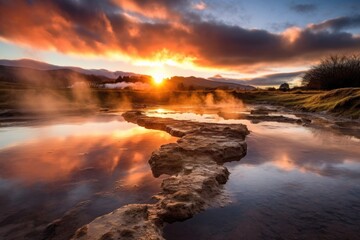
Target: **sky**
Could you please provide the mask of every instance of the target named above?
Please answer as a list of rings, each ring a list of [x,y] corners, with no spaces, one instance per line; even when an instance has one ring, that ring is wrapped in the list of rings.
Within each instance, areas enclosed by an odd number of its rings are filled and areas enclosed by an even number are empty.
[[[63,66],[75,66],[91,69],[102,69],[115,70],[168,77],[176,75],[205,77],[220,76],[224,78],[245,80],[255,78],[262,83],[263,76],[272,76],[265,81],[276,80],[275,76],[292,76],[307,69],[322,58],[332,54],[356,54],[360,52],[360,0],[299,1],[285,0],[272,1],[268,0],[107,0],[100,1],[91,0],[0,0],[0,59],[29,58]]]

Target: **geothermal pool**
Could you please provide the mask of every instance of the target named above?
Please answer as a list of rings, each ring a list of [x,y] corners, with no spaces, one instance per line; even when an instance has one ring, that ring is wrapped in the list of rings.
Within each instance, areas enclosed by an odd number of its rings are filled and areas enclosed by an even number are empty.
[[[56,235],[60,239],[69,239],[76,229],[98,217],[126,204],[151,202],[151,196],[159,190],[161,180],[153,177],[147,161],[154,150],[167,143],[176,141],[177,139],[164,132],[146,129],[124,121],[120,116],[104,116],[100,118],[69,120],[54,124],[20,127],[10,127],[0,128],[0,239],[41,239]],[[59,220],[55,228],[47,225],[56,220]]]
[[[217,115],[214,111],[200,114],[161,110],[149,111],[149,115],[205,122],[232,123],[241,123],[246,124],[251,132],[246,139],[248,146],[247,155],[241,161],[224,164],[231,173],[229,181],[225,184],[224,188],[231,197],[232,203],[224,207],[209,209],[184,222],[170,224],[164,229],[166,239],[210,239],[327,239],[358,239],[358,228],[360,224],[360,139],[352,136],[340,135],[329,130],[310,128],[295,124],[272,122],[262,122],[255,124],[247,120],[225,120]],[[296,118],[292,113],[286,116]]]
[[[217,123],[245,123],[251,132],[247,137],[248,153],[241,161],[225,164],[231,173],[229,181],[223,186],[232,203],[221,207],[211,208],[186,221],[167,225],[164,230],[165,239],[347,239],[356,239],[360,220],[360,140],[355,137],[342,135],[326,129],[311,128],[296,124],[273,122],[260,122],[256,124],[247,120],[226,120],[219,116],[217,109],[164,109],[147,109],[147,115],[151,116]],[[151,196],[159,191],[162,177],[154,178],[147,162],[152,152],[164,144],[178,140],[164,132],[146,129],[124,121],[119,114],[110,114],[91,118],[67,119],[54,123],[0,128],[0,225],[0,239],[39,239],[55,235],[65,240],[78,228],[97,217],[129,203],[142,203],[151,202]],[[246,112],[246,109],[231,109],[235,112]],[[297,118],[294,115],[287,113],[286,117]]]

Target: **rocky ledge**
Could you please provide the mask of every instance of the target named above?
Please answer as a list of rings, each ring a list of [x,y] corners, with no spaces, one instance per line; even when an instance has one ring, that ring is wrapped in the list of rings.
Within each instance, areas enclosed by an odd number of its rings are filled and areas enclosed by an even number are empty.
[[[140,112],[132,111],[122,114],[126,121],[135,123],[146,128],[166,131],[170,134],[179,138],[178,142],[164,145],[158,150],[153,153],[149,161],[154,177],[164,174],[170,175],[163,180],[161,187],[162,191],[153,198],[157,200],[155,204],[130,204],[98,218],[77,230],[74,239],[162,239],[162,228],[164,224],[187,219],[209,206],[216,204],[223,204],[225,197],[222,187],[228,180],[229,172],[222,164],[229,161],[239,160],[246,155],[246,148],[245,137],[249,132],[244,124],[221,124],[201,123],[189,121],[183,121],[166,118],[149,117]]]

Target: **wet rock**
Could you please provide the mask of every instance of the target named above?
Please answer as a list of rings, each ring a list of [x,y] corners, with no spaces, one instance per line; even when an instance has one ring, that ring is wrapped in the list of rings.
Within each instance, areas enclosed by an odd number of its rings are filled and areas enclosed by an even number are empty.
[[[42,233],[42,239],[50,239],[54,240],[59,239],[69,238],[73,235],[76,230],[77,226],[81,225],[89,221],[89,219],[86,213],[88,208],[92,201],[84,201],[79,203],[71,209],[65,213],[62,217],[53,221],[52,223],[48,224]]]
[[[144,204],[131,204],[118,209],[106,215],[97,218],[93,221],[77,230],[73,239],[99,240],[128,239],[151,240],[158,240],[163,239],[161,236],[161,232],[158,226],[156,226],[154,222],[149,220],[148,211],[148,205]]]
[[[161,146],[160,149],[154,152],[153,153],[149,161],[154,177],[158,177],[163,174],[166,174],[171,175],[179,173],[183,168],[183,154],[181,153],[182,149],[175,143],[171,144],[169,144]],[[167,161],[163,161],[163,159],[167,159]]]
[[[131,111],[123,114],[124,119],[147,128],[162,130],[167,132],[174,136],[182,137],[176,143],[172,143],[161,146],[158,150],[154,151],[149,161],[154,176],[157,177],[163,174],[171,175],[162,181],[160,193],[153,197],[157,202],[153,204],[141,205],[137,204],[125,206],[111,213],[96,219],[92,222],[77,231],[74,239],[162,239],[161,232],[162,227],[165,222],[183,221],[202,211],[219,199],[224,199],[222,185],[226,183],[230,173],[222,164],[229,161],[238,160],[245,156],[247,148],[245,141],[245,136],[250,133],[243,124],[217,124],[183,121],[166,118],[147,117],[140,112]]]

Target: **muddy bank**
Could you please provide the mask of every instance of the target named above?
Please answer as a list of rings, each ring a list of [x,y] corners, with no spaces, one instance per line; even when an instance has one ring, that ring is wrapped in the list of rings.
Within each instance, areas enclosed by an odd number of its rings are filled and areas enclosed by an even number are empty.
[[[164,179],[161,185],[161,192],[153,197],[157,200],[155,204],[130,204],[98,218],[77,230],[73,239],[162,239],[162,228],[166,222],[172,222],[185,220],[202,211],[208,206],[225,204],[226,197],[221,186],[227,182],[230,173],[222,164],[229,161],[239,160],[246,155],[246,148],[245,137],[249,132],[245,126],[240,124],[215,124],[176,120],[168,118],[147,117],[140,112],[126,112],[123,116],[126,120],[148,128],[166,131],[172,135],[180,138],[177,142],[164,145],[158,150],[153,153],[149,161],[154,176],[157,177],[163,174],[171,175]]]

